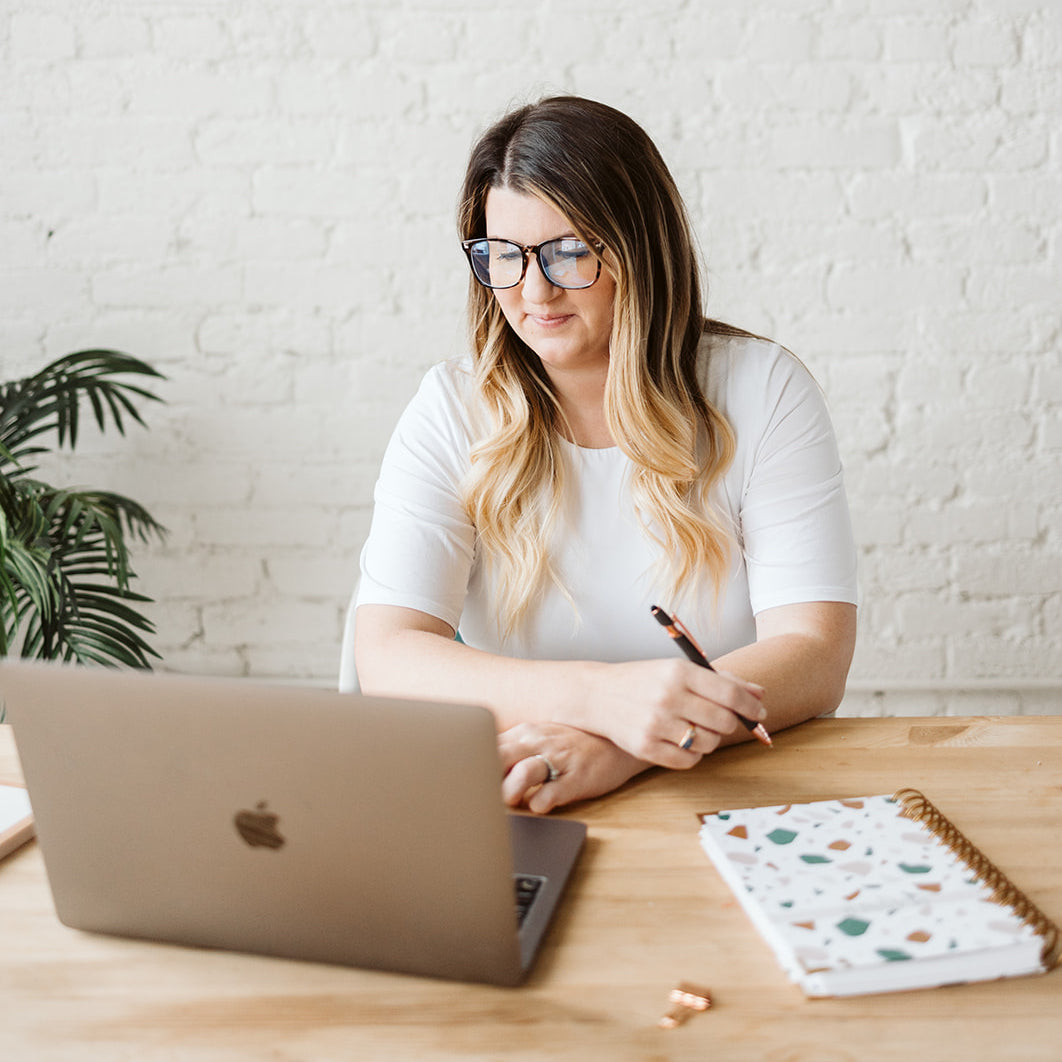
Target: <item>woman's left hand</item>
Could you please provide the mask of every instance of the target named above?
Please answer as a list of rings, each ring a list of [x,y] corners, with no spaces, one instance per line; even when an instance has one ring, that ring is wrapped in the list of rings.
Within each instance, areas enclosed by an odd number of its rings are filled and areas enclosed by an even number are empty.
[[[613,790],[651,765],[634,757],[605,738],[559,723],[521,723],[501,733],[498,739],[499,751],[505,773],[502,788],[503,798],[510,807],[525,806],[534,813],[544,814],[556,807],[575,801],[597,797]],[[549,780],[551,767],[556,776]]]

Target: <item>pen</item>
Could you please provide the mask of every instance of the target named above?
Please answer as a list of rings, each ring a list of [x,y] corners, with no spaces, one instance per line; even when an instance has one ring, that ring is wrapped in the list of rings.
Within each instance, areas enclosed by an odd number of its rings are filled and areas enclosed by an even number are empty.
[[[715,670],[690,633],[676,616],[672,617],[655,605],[650,608],[654,616],[680,648],[690,661],[709,670]],[[759,740],[767,746],[772,746],[772,739],[762,724],[735,713],[744,726]]]

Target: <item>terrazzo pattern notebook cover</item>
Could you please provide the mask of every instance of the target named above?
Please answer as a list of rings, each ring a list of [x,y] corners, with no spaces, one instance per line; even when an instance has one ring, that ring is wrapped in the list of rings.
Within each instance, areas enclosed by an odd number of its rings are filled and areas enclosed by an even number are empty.
[[[907,789],[898,794],[713,812],[701,815],[700,842],[792,979],[810,996],[839,996],[910,989],[1042,972],[1058,961],[1058,929],[919,792]]]

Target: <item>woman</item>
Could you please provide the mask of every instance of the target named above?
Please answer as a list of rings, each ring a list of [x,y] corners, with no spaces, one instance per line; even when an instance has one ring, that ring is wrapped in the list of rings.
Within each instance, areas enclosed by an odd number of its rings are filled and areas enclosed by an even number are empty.
[[[619,111],[585,99],[558,96],[518,109],[490,128],[473,148],[461,197],[458,225],[472,272],[468,304],[473,356],[432,368],[399,422],[384,459],[357,600],[354,656],[364,692],[486,704],[498,717],[506,801],[538,812],[609,791],[651,765],[686,769],[720,746],[749,738],[738,715],[777,730],[835,709],[841,698],[855,638],[855,557],[838,454],[822,396],[802,364],[778,346],[704,318],[695,250],[683,204],[665,164],[643,129]],[[649,612],[653,603],[677,608],[712,660],[714,672],[683,659]]]

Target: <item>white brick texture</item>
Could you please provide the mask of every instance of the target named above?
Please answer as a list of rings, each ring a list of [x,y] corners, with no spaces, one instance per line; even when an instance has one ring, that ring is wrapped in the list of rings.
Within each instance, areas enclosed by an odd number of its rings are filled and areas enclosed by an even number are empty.
[[[862,560],[863,618],[846,713],[1054,712],[1062,700],[1062,3],[1047,0],[543,0],[8,0],[0,4],[0,319],[3,379],[21,375],[74,348],[111,345],[149,360],[168,376],[145,432],[134,427],[125,439],[92,438],[55,468],[73,481],[125,491],[146,502],[173,531],[167,545],[138,549],[139,589],[152,596],[165,667],[334,681],[343,612],[368,522],[376,468],[393,422],[427,366],[464,348],[465,267],[454,234],[455,197],[473,137],[510,104],[558,90],[591,95],[628,111],[653,134],[685,193],[706,261],[711,313],[782,340],[805,359],[825,387],[838,426]]]

